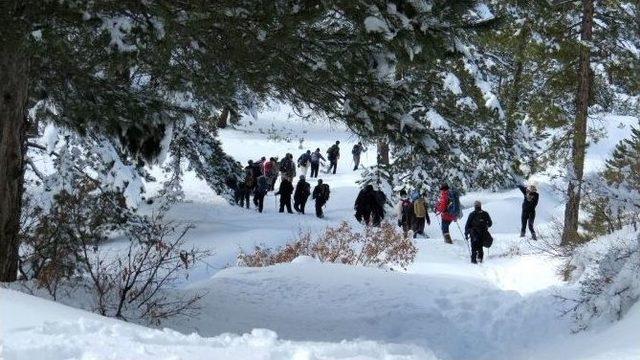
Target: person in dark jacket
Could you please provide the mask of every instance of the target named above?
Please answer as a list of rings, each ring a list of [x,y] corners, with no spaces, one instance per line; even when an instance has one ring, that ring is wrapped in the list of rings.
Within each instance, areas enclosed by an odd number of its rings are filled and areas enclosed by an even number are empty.
[[[256,185],[256,179],[253,173],[253,165],[254,167],[253,161],[249,160],[248,165],[245,169],[245,172],[243,184],[243,189],[242,193],[241,206],[246,206],[247,210],[250,206],[250,196],[253,192]]]
[[[402,228],[405,238],[409,235],[409,231],[413,229],[413,225],[415,221],[414,205],[410,198],[405,190],[400,190],[400,197],[401,199],[397,206],[398,226]]]
[[[371,216],[373,210],[376,204],[375,192],[372,185],[366,185],[359,193],[355,201],[354,207],[355,213],[355,217],[358,222],[364,222],[365,226],[370,224]]]
[[[364,147],[361,142],[358,142],[352,149],[352,151],[354,166],[353,170],[355,171],[358,169],[360,162],[360,158],[362,151],[366,151]]]
[[[233,191],[234,197],[234,204],[239,205],[242,198],[243,198],[242,187],[243,186],[239,186],[237,178],[234,176],[228,176],[225,180],[225,184]]]
[[[305,175],[300,175],[299,180],[296,186],[294,194],[294,210],[299,213],[305,214],[305,208],[307,200],[311,193],[310,188],[310,183],[306,182]]]
[[[310,162],[311,170],[310,177],[313,178],[317,178],[321,159],[323,161],[327,160],[322,156],[322,155],[319,148],[317,148],[310,156]]]
[[[487,230],[492,226],[492,221],[490,216],[486,211],[482,210],[480,201],[475,201],[474,206],[474,211],[469,214],[465,229],[465,238],[471,242],[471,263],[475,264],[479,262],[482,263],[483,259],[483,245],[487,238],[491,236]]]
[[[286,206],[286,208],[288,213],[293,213],[291,206],[291,196],[294,190],[293,186],[291,182],[287,177],[283,177],[280,184],[279,190],[274,195],[280,195],[280,202],[279,213],[283,213]]]
[[[264,199],[269,190],[270,187],[268,178],[264,174],[257,178],[257,185],[255,189],[254,196],[254,204],[257,208],[260,213],[264,212],[263,211],[264,203]]]
[[[381,190],[377,189],[379,190],[374,190],[374,195],[375,201],[374,205],[372,209],[372,225],[376,227],[380,225],[385,216],[385,207],[387,199],[385,194]]]
[[[313,191],[312,198],[316,200],[315,204],[316,216],[319,218],[323,218],[324,216],[322,208],[328,200],[330,195],[330,190],[328,185],[323,183],[322,179],[318,179],[317,187],[315,186]]]
[[[281,179],[287,178],[291,183],[295,177],[296,173],[295,165],[293,159],[293,155],[288,152],[281,161],[279,165],[279,169],[281,174]]]
[[[340,157],[340,151],[339,147],[340,141],[336,141],[336,143],[330,147],[327,151],[328,157],[327,157],[330,163],[330,165],[326,173],[330,173],[332,170],[334,175],[335,173],[336,175],[337,168],[337,164],[338,160]]]
[[[533,240],[537,240],[536,234],[534,228],[534,224],[536,213],[536,207],[538,203],[539,199],[539,195],[535,186],[531,184],[528,188],[519,184],[518,187],[524,195],[524,199],[522,205],[521,224],[521,228],[520,237],[525,237],[527,224],[533,239]]]
[[[302,175],[306,176],[307,171],[309,168],[311,161],[311,152],[312,151],[308,150],[306,152],[301,155],[298,159],[298,166],[300,169]]]

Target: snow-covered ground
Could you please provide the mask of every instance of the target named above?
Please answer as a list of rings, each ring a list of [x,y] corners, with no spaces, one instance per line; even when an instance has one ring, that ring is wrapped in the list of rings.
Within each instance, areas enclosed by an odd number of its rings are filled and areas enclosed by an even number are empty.
[[[302,122],[285,108],[261,114],[250,132],[246,128],[221,130],[223,147],[240,161],[293,153],[295,158],[308,148],[325,150],[336,140],[341,140],[341,157],[336,175],[320,174],[332,189],[324,220],[313,216],[313,203],[307,204],[307,215],[277,214],[272,193],[265,199],[265,213],[230,206],[210,192],[204,183],[188,174],[185,187],[188,201],[173,208],[171,218],[197,225],[189,234],[189,245],[214,251],[173,291],[204,294],[199,317],[170,320],[162,325],[172,329],[154,330],[109,319],[5,289],[0,289],[1,327],[4,359],[202,359],[588,359],[640,359],[640,304],[636,304],[625,319],[608,327],[571,335],[571,318],[559,316],[563,306],[554,294],[572,290],[557,275],[558,260],[547,257],[518,237],[522,194],[516,189],[498,193],[469,193],[461,199],[466,207],[479,198],[494,220],[494,244],[481,265],[469,265],[468,250],[456,225],[452,225],[455,245],[444,245],[437,220],[431,213],[432,224],[427,229],[428,238],[417,239],[419,252],[414,264],[402,272],[333,264],[321,264],[309,259],[263,268],[240,268],[234,266],[239,249],[250,251],[255,245],[278,246],[295,239],[302,230],[316,233],[345,220],[359,227],[352,215],[359,171],[352,171],[351,148],[357,139],[340,126]],[[562,213],[562,205],[548,184],[538,178],[541,196],[536,227],[542,232],[551,231],[550,221]],[[625,133],[615,132],[589,155],[594,166]],[[364,166],[375,162],[375,148],[362,155]]]

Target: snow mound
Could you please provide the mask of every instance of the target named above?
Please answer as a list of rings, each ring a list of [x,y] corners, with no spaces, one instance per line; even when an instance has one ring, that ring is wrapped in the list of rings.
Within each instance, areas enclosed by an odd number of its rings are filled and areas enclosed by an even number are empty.
[[[255,329],[244,335],[224,334],[208,338],[202,337],[195,334],[185,335],[169,329],[156,330],[110,319],[6,289],[0,289],[0,298],[2,319],[1,323],[3,346],[0,351],[3,359],[46,359],[50,360],[75,359],[154,359],[326,359],[396,359],[400,360],[423,359],[437,359],[434,355],[416,346],[378,343],[373,341],[344,341],[336,343],[316,342],[296,342],[280,340],[275,332],[264,329]]]

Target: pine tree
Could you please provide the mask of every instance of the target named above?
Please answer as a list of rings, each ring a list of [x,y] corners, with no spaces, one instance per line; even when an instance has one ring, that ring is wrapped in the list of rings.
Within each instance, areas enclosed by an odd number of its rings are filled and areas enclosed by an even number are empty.
[[[161,144],[169,127],[193,117],[201,134],[213,136],[202,121],[227,109],[234,113],[254,109],[264,100],[273,99],[308,107],[370,134],[380,128],[392,133],[412,127],[408,118],[426,108],[418,101],[425,87],[419,77],[409,77],[406,82],[395,82],[395,68],[415,61],[423,72],[438,64],[436,60],[454,42],[450,39],[456,29],[469,23],[459,17],[473,2],[434,1],[429,7],[421,3],[377,1],[368,3],[339,0],[294,4],[285,1],[147,2],[133,3],[109,0],[94,2],[76,0],[54,1],[11,1],[0,2],[0,127],[0,281],[15,280],[18,249],[17,235],[23,179],[23,167],[26,138],[26,109],[38,106],[37,122],[49,122],[77,131],[80,135],[103,136],[116,146],[118,152],[131,163],[148,162],[161,153]],[[215,186],[221,182],[215,179],[206,179]],[[208,149],[216,149],[216,142],[211,142]],[[208,172],[212,177],[221,172]]]

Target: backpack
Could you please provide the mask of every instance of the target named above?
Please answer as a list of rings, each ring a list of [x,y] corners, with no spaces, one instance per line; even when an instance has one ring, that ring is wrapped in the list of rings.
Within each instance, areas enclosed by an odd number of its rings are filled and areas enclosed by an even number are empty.
[[[484,215],[484,211],[476,212],[471,223],[471,228],[481,234],[488,230],[488,226],[483,215]]]
[[[403,199],[401,205],[401,212],[402,218],[401,220],[403,224],[406,224],[412,216],[413,212],[413,204],[410,199]]]
[[[330,189],[328,184],[322,184],[320,190],[320,195],[323,199],[328,200],[330,195]]]
[[[357,144],[353,146],[352,150],[352,154],[355,155],[360,155],[360,148]]]
[[[305,153],[299,157],[297,162],[298,164],[298,166],[307,166],[308,163],[310,159],[310,155],[309,155]]]
[[[257,180],[257,185],[256,192],[260,195],[267,194],[269,189],[269,186],[268,181],[266,176],[260,176]]]
[[[308,197],[309,196],[311,192],[310,188],[310,184],[306,182],[304,183],[303,192],[304,196]]]
[[[338,154],[337,154],[339,150],[335,144],[328,149],[327,153],[330,159],[336,159]]]
[[[320,159],[320,154],[316,152],[313,152],[310,157],[311,162],[318,163]]]
[[[253,176],[253,172],[251,168],[249,168],[245,170],[245,176],[244,183],[245,187],[250,189],[254,187],[256,178]]]
[[[290,172],[291,170],[291,163],[290,159],[286,158],[285,158],[281,161],[280,166],[280,171],[286,174]]]
[[[463,214],[459,198],[459,195],[457,191],[453,190],[449,190],[448,194],[448,198],[447,213],[455,217],[456,219],[457,220],[462,218]]]

